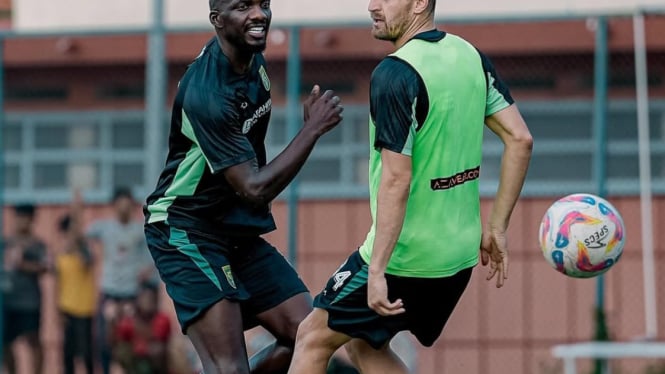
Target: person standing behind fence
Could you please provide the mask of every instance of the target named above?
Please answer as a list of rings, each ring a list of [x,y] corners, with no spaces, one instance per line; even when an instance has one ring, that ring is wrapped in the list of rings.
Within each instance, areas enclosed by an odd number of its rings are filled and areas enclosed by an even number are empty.
[[[9,374],[16,373],[15,358],[12,349],[13,343],[19,338],[24,337],[31,351],[34,373],[41,374],[43,359],[43,353],[40,338],[41,306],[41,292],[39,280],[42,274],[47,271],[47,255],[45,243],[33,233],[35,207],[30,204],[21,204],[14,207],[14,221],[15,227],[14,234],[6,240],[4,244],[5,270],[8,274],[8,287],[4,290],[4,320],[11,323],[5,323],[3,332],[4,352],[4,364]]]
[[[57,306],[61,316],[63,331],[63,361],[65,374],[73,374],[75,370],[75,357],[82,359],[88,374],[93,374],[92,326],[95,310],[97,293],[94,270],[95,259],[83,237],[81,230],[81,200],[80,193],[76,190],[69,214],[62,217],[59,222],[59,230],[63,234],[64,246],[61,252],[56,256],[55,265],[57,300]]]
[[[108,333],[114,330],[115,323],[122,317],[122,311],[134,302],[142,282],[155,279],[156,271],[146,245],[142,222],[134,220],[132,216],[137,206],[131,192],[128,188],[121,187],[114,191],[112,202],[116,217],[93,222],[86,232],[88,238],[98,240],[103,248],[102,273],[100,287],[100,306],[98,316],[98,347],[100,351],[102,367],[105,374],[109,374],[112,356]]]

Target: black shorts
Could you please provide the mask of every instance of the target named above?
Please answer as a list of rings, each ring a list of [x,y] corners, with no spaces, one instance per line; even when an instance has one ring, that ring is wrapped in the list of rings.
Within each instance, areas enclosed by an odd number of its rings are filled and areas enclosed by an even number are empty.
[[[148,246],[161,278],[165,283],[167,292],[174,302],[176,313],[183,332],[210,307],[223,299],[231,300],[240,302],[243,316],[243,327],[247,329],[257,326],[256,315],[272,308],[298,294],[308,292],[308,290],[293,268],[277,249],[259,237],[229,239],[192,231],[186,231],[161,223],[155,223],[144,226]]]
[[[472,268],[465,269],[450,277],[440,278],[417,278],[403,277],[386,274],[389,301],[402,299],[406,312],[395,316],[381,316],[368,306],[367,297],[368,266],[356,250],[329,280],[324,290],[314,299],[314,307],[326,310],[329,314],[328,325],[332,330],[345,334],[351,337],[363,339],[376,349],[381,348],[393,338],[398,332],[407,330],[414,334],[422,345],[429,347],[437,340],[456,305],[467,286],[471,276]]]
[[[40,330],[41,314],[39,310],[30,311],[14,310],[16,309],[4,308],[4,320],[7,322],[4,324],[3,339],[4,344],[8,345],[14,342],[19,337],[29,334],[34,334],[38,335]]]

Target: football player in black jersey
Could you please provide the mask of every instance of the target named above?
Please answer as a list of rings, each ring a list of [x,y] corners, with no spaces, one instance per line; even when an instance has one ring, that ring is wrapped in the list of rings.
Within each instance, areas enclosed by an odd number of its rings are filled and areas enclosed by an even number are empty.
[[[271,111],[270,84],[263,55],[271,19],[270,0],[210,0],[210,21],[217,33],[181,78],[173,107],[168,157],[155,190],[148,198],[144,208],[146,240],[158,270],[174,303],[182,331],[189,336],[202,361],[205,373],[285,373],[290,362],[298,325],[311,310],[311,299],[307,289],[295,271],[279,252],[260,236],[275,229],[269,204],[294,178],[305,162],[318,139],[342,120],[340,100],[332,91],[321,92],[316,85],[304,105],[304,125],[282,153],[267,163],[264,141]],[[276,337],[276,342],[248,360],[243,331],[260,324]]]

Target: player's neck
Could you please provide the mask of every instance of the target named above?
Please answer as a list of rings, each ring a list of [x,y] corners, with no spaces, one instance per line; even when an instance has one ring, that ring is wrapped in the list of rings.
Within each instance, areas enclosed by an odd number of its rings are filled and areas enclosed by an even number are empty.
[[[251,64],[254,53],[240,50],[224,39],[218,35],[217,39],[223,54],[227,57],[235,73],[239,74],[243,74],[247,72]]]
[[[414,22],[410,24],[400,38],[395,41],[395,48],[398,49],[400,48],[415,36],[422,32],[429,31],[435,29],[435,25],[433,19],[430,17],[420,19],[418,18],[414,19]]]

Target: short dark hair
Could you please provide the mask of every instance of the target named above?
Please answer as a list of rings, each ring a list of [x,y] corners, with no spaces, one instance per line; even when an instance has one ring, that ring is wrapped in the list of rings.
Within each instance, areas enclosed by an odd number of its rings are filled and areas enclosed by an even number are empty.
[[[36,210],[34,205],[30,203],[22,203],[14,206],[14,210],[15,214],[23,216],[34,217],[35,213],[35,209]]]
[[[128,198],[132,200],[133,200],[133,195],[131,190],[129,187],[121,186],[115,188],[113,194],[112,198],[112,202],[116,202],[119,199],[124,198]]]
[[[150,291],[156,293],[158,293],[159,289],[159,285],[155,282],[153,281],[145,280],[140,283],[140,289],[143,290]]]
[[[211,10],[215,10],[219,9],[219,3],[223,0],[209,0],[209,9]]]
[[[69,231],[71,226],[71,216],[68,214],[63,215],[58,222],[58,228],[60,232],[65,233]]]
[[[148,292],[153,295],[156,299],[159,299],[159,287],[158,283],[153,281],[148,280],[144,280],[139,286],[139,292]]]
[[[434,14],[436,5],[436,0],[429,0],[427,9],[429,14],[432,15]],[[210,0],[212,1],[214,0]]]

